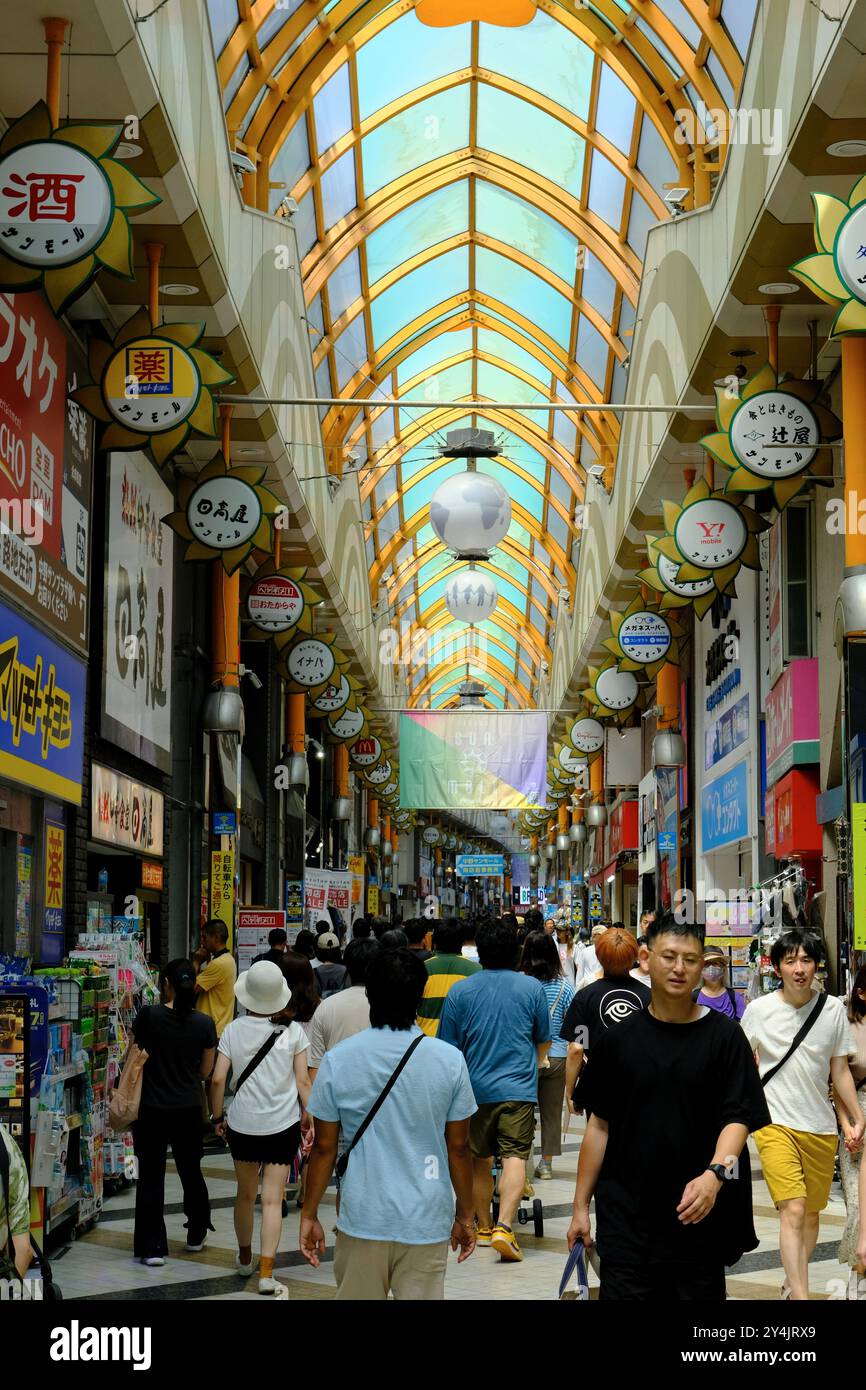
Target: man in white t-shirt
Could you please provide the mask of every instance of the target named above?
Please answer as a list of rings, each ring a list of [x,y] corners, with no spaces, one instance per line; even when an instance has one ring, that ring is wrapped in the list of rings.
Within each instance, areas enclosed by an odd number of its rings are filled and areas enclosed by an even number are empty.
[[[845,1007],[839,999],[815,992],[812,987],[821,956],[821,944],[813,934],[794,927],[777,938],[771,949],[771,961],[783,987],[748,1004],[740,1024],[755,1053],[762,1080],[781,1063],[764,1088],[773,1123],[755,1133],[765,1181],[780,1215],[780,1252],[786,1278],[781,1297],[803,1302],[808,1300],[808,1263],[817,1241],[820,1211],[827,1205],[833,1176],[837,1137],[836,1113],[849,1151],[857,1150],[863,1138],[864,1125],[848,1060],[854,1049]],[[813,1026],[791,1056],[782,1062],[805,1021],[820,1007]],[[828,1083],[832,1079],[837,1114],[828,1097]]]
[[[378,942],[371,938],[351,941],[344,952],[344,963],[348,971],[351,985],[323,1000],[313,1015],[310,1026],[310,1046],[308,1063],[311,1081],[313,1081],[324,1055],[340,1042],[370,1026],[369,1003],[366,992],[366,978],[371,963],[381,950]]]

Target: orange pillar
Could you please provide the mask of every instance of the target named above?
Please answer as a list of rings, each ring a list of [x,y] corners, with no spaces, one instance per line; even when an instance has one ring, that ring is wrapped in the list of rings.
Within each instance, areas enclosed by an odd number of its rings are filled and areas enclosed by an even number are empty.
[[[287,743],[291,753],[305,753],[305,695],[292,693],[287,696],[286,710],[287,714]]]
[[[221,561],[213,561],[213,637],[212,641],[213,659],[213,683],[228,687],[239,687],[240,572],[236,571],[231,577],[226,574]],[[228,462],[230,452],[230,429],[232,406],[224,404],[219,406],[222,440],[222,451]]]
[[[774,371],[778,372],[779,366],[779,326],[782,309],[781,304],[769,304],[764,306],[764,315],[767,328],[767,340],[768,362]]]
[[[604,799],[603,786],[603,760],[602,756],[597,756],[590,764],[590,783],[591,801],[594,803],[602,803]]]
[[[348,747],[344,742],[336,745],[334,753],[334,779],[337,797],[348,797],[348,784],[349,770]],[[298,697],[303,701],[305,696]]]
[[[164,248],[161,243],[153,242],[143,244],[148,264],[148,305],[152,326],[158,325],[160,315],[159,304],[159,271],[163,256]]]
[[[46,103],[48,107],[53,130],[58,128],[60,115],[62,50],[68,21],[60,18],[48,18],[42,20],[48,52],[46,83]]]
[[[866,498],[866,336],[844,335],[842,339],[842,387],[844,444],[845,532],[845,572],[849,575],[866,568],[866,535],[860,533],[858,505]]]
[[[666,662],[658,673],[656,680],[656,702],[662,711],[657,720],[658,729],[676,728],[678,724],[679,698],[679,665],[672,662]]]
[[[568,829],[568,805],[564,801],[558,808],[558,831],[567,833]]]
[[[368,828],[377,828],[379,824],[379,802],[377,797],[369,796],[367,806],[367,822]]]

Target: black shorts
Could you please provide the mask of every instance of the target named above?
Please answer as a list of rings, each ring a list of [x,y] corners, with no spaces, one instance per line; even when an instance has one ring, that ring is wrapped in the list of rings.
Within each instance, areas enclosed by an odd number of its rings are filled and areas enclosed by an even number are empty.
[[[227,1123],[226,1137],[232,1158],[239,1162],[251,1162],[261,1165],[272,1164],[280,1166],[290,1166],[296,1156],[301,1140],[301,1126],[299,1121],[286,1130],[272,1134],[254,1135],[233,1131]]]
[[[621,1265],[601,1259],[599,1301],[699,1301],[718,1302],[726,1300],[725,1268],[722,1262],[705,1264],[691,1263],[650,1263],[639,1265]]]

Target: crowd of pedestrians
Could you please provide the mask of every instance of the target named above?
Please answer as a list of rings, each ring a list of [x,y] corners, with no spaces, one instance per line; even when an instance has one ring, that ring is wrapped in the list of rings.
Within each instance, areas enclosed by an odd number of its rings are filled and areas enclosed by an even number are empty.
[[[702,927],[645,913],[635,934],[617,922],[574,933],[566,921],[529,909],[520,923],[515,917],[407,921],[398,930],[383,918],[359,919],[344,947],[328,919],[290,944],[280,930],[239,979],[220,922],[207,923],[200,952],[167,965],[161,975],[162,1003],[139,1012],[134,1039],[148,1054],[134,1139],[139,1164],[133,1253],[148,1266],[164,1264],[168,1249],[163,1215],[166,1156],[170,1145],[181,1184],[189,1252],[201,1251],[213,1226],[201,1162],[204,1141],[228,1146],[237,1178],[234,1216],[239,1274],[258,1272],[259,1293],[282,1298],[286,1289],[275,1277],[288,1181],[304,1159],[300,1249],[313,1266],[322,1260],[327,1240],[319,1212],[328,1186],[337,1184],[334,1268],[338,1299],[442,1299],[449,1248],[464,1262],[478,1246],[489,1246],[509,1265],[524,1260],[514,1221],[531,1179],[550,1180],[572,1115],[584,1116],[568,1244],[598,1247],[601,1300],[723,1300],[726,1270],[756,1246],[748,1139],[753,1134],[765,1181],[779,1216],[783,1299],[809,1299],[808,1271],[838,1154],[848,1218],[838,1256],[851,1269],[850,1297],[866,1297],[866,1166],[861,1163],[866,1117],[866,968],[860,970],[846,1003],[815,987],[821,943],[799,927],[781,933],[771,951],[779,988],[747,1004],[730,983],[725,952],[705,945]],[[253,1252],[256,1201],[261,1210],[257,1260]],[[206,1087],[208,1122],[202,1125],[202,1084]]]

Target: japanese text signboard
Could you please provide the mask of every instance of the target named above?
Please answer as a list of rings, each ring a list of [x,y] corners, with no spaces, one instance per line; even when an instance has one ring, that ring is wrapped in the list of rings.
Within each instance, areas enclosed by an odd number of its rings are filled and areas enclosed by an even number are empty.
[[[83,755],[83,736],[86,665],[6,606],[0,603],[0,774],[60,799],[80,805]]]
[[[78,406],[65,398],[83,372],[83,359],[38,293],[0,295],[0,587],[76,648],[87,650],[87,576],[92,426]]]
[[[164,797],[158,790],[135,781],[113,770],[93,762],[91,786],[91,838],[134,851],[158,857],[163,855]]]
[[[161,519],[172,505],[172,494],[143,454],[113,453],[109,465],[105,607],[102,733],[121,747],[166,772],[171,769],[171,678],[174,536]]]
[[[66,832],[63,823],[46,816],[44,826],[43,872],[44,877],[43,914],[40,960],[42,965],[58,965],[63,958],[65,947],[65,918],[64,895],[65,873],[65,844]]]

